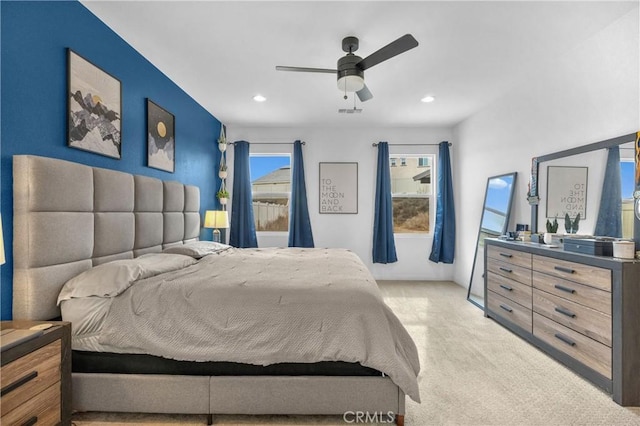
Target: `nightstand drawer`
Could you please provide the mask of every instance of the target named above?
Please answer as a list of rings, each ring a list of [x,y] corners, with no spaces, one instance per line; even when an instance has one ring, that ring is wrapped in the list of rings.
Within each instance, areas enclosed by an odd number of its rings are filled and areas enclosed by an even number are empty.
[[[611,292],[611,270],[584,264],[546,257],[538,255],[533,255],[533,270],[583,284],[606,291]]]
[[[61,423],[60,409],[61,405],[60,400],[60,383],[57,382],[34,397],[30,399],[12,411],[6,412],[3,405],[3,414],[0,420],[3,425],[21,425],[25,424],[36,425],[52,425]]]
[[[488,272],[487,279],[487,288],[492,291],[505,297],[529,309],[532,309],[532,287],[507,278],[501,275],[496,274],[492,272]]]
[[[611,379],[612,375],[611,363],[612,359],[612,352],[611,348],[574,331],[555,322],[535,312],[533,314],[533,334],[553,347],[565,353],[594,370],[601,374],[607,378]]]
[[[1,403],[3,417],[18,406],[24,403],[58,382],[57,389],[59,393],[61,353],[61,341],[57,340],[2,367],[0,381],[2,390]]]
[[[508,320],[531,334],[532,331],[532,311],[529,309],[522,306],[491,291],[488,291],[488,308],[496,314]]]

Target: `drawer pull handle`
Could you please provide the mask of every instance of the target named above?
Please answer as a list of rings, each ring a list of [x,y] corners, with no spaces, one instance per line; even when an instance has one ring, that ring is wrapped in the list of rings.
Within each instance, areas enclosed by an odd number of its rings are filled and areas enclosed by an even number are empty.
[[[576,344],[575,342],[568,338],[562,335],[562,334],[557,333],[553,335],[558,339],[571,346],[575,346]]]
[[[509,273],[512,273],[512,270],[508,268],[500,267],[499,269],[502,271]]]
[[[34,416],[32,417],[22,424],[22,426],[31,426],[37,423],[38,421],[38,417],[36,416]]]
[[[556,306],[555,311],[569,317],[574,318],[576,317],[576,314],[564,308],[558,307],[557,308]]]
[[[501,256],[509,258],[512,258],[513,256],[512,254],[508,253],[500,253],[500,257]]]
[[[512,291],[513,289],[513,288],[506,285],[501,284],[500,287],[508,291]]]
[[[562,291],[573,294],[576,292],[575,290],[567,287],[562,286],[562,285],[557,284],[553,286],[555,287],[555,288]]]
[[[560,266],[554,266],[554,269],[559,270],[557,271],[564,272],[570,274],[576,273],[575,272],[575,270],[573,269]]]
[[[36,378],[38,375],[37,371],[34,371],[29,374],[6,386],[0,390],[0,396],[3,396],[9,393],[25,384],[30,381]]]
[[[506,305],[502,304],[500,304],[500,307],[504,310],[511,313],[513,310],[513,309]]]

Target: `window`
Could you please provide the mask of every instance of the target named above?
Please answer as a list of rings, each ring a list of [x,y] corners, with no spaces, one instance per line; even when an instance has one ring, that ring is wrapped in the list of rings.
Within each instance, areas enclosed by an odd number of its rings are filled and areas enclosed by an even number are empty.
[[[406,155],[389,158],[392,165],[399,157],[402,167],[391,168],[391,185],[393,204],[393,213],[394,233],[403,234],[430,233],[430,208],[433,204],[434,184],[433,179],[435,155]]]
[[[620,163],[621,177],[622,215],[622,238],[633,238],[634,214],[633,208],[634,204],[633,194],[635,187],[634,177],[635,171],[635,163],[633,158],[629,159],[621,159]]]
[[[288,232],[289,204],[291,192],[291,158],[289,154],[250,154],[250,172],[252,180],[252,187],[253,209],[256,232],[265,231]]]
[[[635,164],[633,157],[632,159],[622,159],[620,162],[621,175],[621,179],[622,199],[624,200],[633,199],[634,186],[634,182]]]

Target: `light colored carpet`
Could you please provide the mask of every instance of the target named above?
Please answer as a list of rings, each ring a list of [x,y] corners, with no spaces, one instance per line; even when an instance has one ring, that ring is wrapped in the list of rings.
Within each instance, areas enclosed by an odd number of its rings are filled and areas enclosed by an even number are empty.
[[[466,289],[449,282],[383,281],[379,283],[387,304],[393,309],[414,339],[419,349],[422,369],[419,379],[422,404],[417,404],[407,398],[406,425],[640,425],[640,408],[621,407],[614,403],[609,396],[490,319],[484,318],[482,311],[466,300]],[[206,424],[206,416],[164,415],[106,413],[76,413],[73,418],[75,425],[167,425]],[[215,425],[252,425],[259,424],[282,425],[346,425],[340,416],[217,416],[213,419]]]

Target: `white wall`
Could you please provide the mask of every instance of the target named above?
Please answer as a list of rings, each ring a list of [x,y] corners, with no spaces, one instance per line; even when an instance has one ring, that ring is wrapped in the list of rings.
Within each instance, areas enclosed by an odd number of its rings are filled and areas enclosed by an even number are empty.
[[[292,153],[292,145],[261,145],[260,142],[292,142],[297,139],[306,141],[303,151],[309,208],[315,243],[316,247],[338,247],[347,248],[359,255],[376,279],[447,280],[453,279],[455,268],[451,265],[436,264],[428,260],[432,243],[432,237],[398,236],[396,242],[398,262],[391,264],[373,264],[371,260],[377,150],[371,144],[380,141],[390,142],[390,153],[411,153],[420,154],[437,153],[437,146],[396,147],[391,145],[395,143],[412,144],[436,144],[445,140],[451,141],[452,131],[447,128],[398,128],[394,129],[350,128],[240,128],[231,126],[226,130],[229,141],[246,140],[251,142],[251,153]],[[358,214],[318,214],[319,195],[319,162],[358,162]],[[287,246],[287,234],[259,234],[258,239],[259,246]],[[452,140],[451,154],[454,165],[457,150],[456,143]],[[233,147],[228,152],[229,166],[233,167]],[[232,188],[233,181],[229,179],[228,185]]]
[[[585,41],[559,58],[549,58],[548,62],[531,71],[528,80],[454,128],[454,140],[458,147],[454,172],[456,184],[457,230],[457,248],[454,281],[464,285],[469,281],[473,259],[475,238],[478,228],[486,180],[490,176],[513,171],[518,171],[513,223],[530,223],[530,208],[526,201],[527,184],[529,180],[530,158],[634,132],[640,130],[639,18],[636,9]]]

